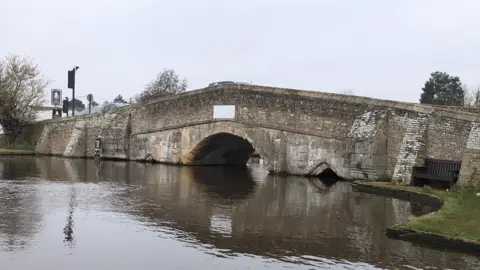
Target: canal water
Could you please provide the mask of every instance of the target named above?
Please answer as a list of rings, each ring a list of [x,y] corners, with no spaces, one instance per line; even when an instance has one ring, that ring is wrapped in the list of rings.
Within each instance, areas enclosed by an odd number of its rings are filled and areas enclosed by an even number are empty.
[[[151,164],[42,157],[0,157],[0,270],[39,270],[62,269],[70,270],[139,269],[369,269],[480,269],[480,259],[465,254],[432,249],[402,241],[389,239],[384,235],[387,227],[403,221],[410,215],[416,215],[429,210],[425,207],[390,198],[355,192],[347,182],[328,183],[327,179],[314,181],[299,177],[268,176],[259,165],[247,170],[216,167],[177,167]]]

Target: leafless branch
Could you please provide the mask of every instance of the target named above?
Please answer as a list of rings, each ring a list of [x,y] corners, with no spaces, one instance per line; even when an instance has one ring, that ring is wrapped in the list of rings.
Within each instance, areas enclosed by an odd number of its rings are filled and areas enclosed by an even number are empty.
[[[17,138],[25,124],[35,119],[35,107],[44,104],[44,89],[52,82],[44,78],[38,66],[29,58],[16,55],[10,55],[0,60],[0,124],[3,128],[8,143],[17,143]]]
[[[186,91],[187,87],[187,79],[180,79],[173,69],[165,69],[162,73],[158,74],[156,79],[152,81],[147,85],[145,89],[140,95],[137,99],[138,102],[144,102],[149,100],[152,98],[156,98],[174,94],[178,94]]]
[[[480,85],[478,85],[474,87],[469,87],[465,85],[463,87],[465,94],[464,106],[466,107],[479,108],[480,106]]]
[[[338,93],[346,95],[354,95],[354,94],[353,90],[349,89],[343,89],[338,92]]]

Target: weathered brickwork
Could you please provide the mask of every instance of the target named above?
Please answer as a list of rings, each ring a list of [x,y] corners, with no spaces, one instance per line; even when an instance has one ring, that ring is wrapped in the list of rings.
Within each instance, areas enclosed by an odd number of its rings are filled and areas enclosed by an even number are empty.
[[[197,124],[212,119],[213,105],[218,104],[232,104],[237,105],[236,120],[243,123],[254,124],[260,126],[266,126],[281,130],[289,130],[330,138],[346,137],[356,117],[368,110],[368,106],[360,104],[351,104],[339,101],[321,102],[317,99],[307,96],[293,96],[285,99],[284,94],[259,91],[244,91],[229,88],[212,91],[199,91],[198,95],[185,94],[185,99],[174,98],[152,103],[139,110],[136,114],[132,114],[132,134],[144,133],[191,124]]]
[[[353,138],[362,140],[363,139],[367,139],[372,137],[377,133],[379,123],[383,121],[386,115],[386,111],[367,111],[356,118],[354,122],[349,131],[348,136]]]
[[[467,141],[466,147],[467,149],[476,150],[480,150],[480,121],[476,121],[472,123],[471,122],[471,126]]]
[[[375,179],[385,174],[386,166],[385,161],[386,148],[384,132],[380,127],[384,124],[387,111],[385,110],[379,110],[375,111],[367,111],[356,118],[348,133],[346,142],[348,155],[347,160],[347,167],[351,178],[366,179]]]
[[[57,122],[53,122],[45,126],[44,130],[40,137],[36,146],[36,152],[43,154],[59,155],[63,155],[70,140],[76,121],[61,121]]]
[[[458,161],[462,160],[470,130],[472,122],[461,119],[457,119],[453,118],[433,115],[429,117],[428,128],[426,154],[429,157],[439,159],[458,160]]]
[[[308,167],[314,165],[323,158],[330,168],[342,176],[348,177],[347,172],[344,168],[343,152],[336,150],[342,148],[343,142],[330,139],[318,138],[306,135],[280,131],[274,129],[260,128],[230,121],[217,121],[212,123],[167,130],[135,136],[131,142],[131,158],[135,160],[144,160],[147,156],[164,163],[189,163],[191,150],[204,139],[217,133],[229,133],[247,139],[260,154],[264,160],[264,164],[270,171],[279,173],[304,174]]]
[[[463,157],[461,169],[459,183],[466,185],[480,185],[480,124],[480,120],[472,122],[466,145],[466,149]]]
[[[86,122],[82,120],[78,120],[75,124],[72,130],[72,132],[67,144],[67,145],[63,154],[64,156],[77,157],[84,157],[86,154],[86,145],[85,141],[86,133],[87,129]]]
[[[127,158],[126,149],[128,150],[129,136],[125,133],[129,131],[130,114],[130,110],[124,110],[117,113],[110,113],[95,115],[82,116],[57,120],[50,120],[30,125],[24,134],[28,134],[37,125],[42,125],[43,129],[42,133],[39,135],[32,133],[31,140],[37,141],[36,146],[36,152],[42,154],[61,155],[69,157],[94,157],[94,142],[96,138],[102,138],[104,146],[104,156],[111,158]]]
[[[463,158],[462,163],[460,174],[459,184],[463,185],[467,185],[480,186],[480,150],[467,149]]]
[[[37,145],[38,153],[90,157],[94,155],[94,139],[103,138],[103,157],[137,160],[151,159],[162,162],[188,164],[193,158],[193,150],[207,137],[223,132],[228,133],[247,139],[265,160],[270,171],[297,174],[317,174],[326,169],[331,169],[339,175],[348,178],[372,179],[391,174],[397,183],[408,184],[412,166],[421,162],[426,157],[461,160],[468,144],[475,148],[475,138],[467,142],[468,137],[477,138],[471,132],[471,124],[479,115],[454,109],[326,93],[254,86],[221,86],[193,91],[152,101],[146,104],[130,106],[111,113],[40,122],[29,126],[26,133]],[[221,121],[213,119],[213,105],[236,105],[235,119]]]
[[[392,176],[392,180],[400,184],[409,184],[412,171],[412,167],[416,164],[418,152],[423,143],[422,139],[424,135],[428,118],[423,114],[419,114],[414,118],[410,118],[406,115],[400,116],[393,115],[393,121],[403,126],[404,131],[402,141],[399,146],[394,171]]]

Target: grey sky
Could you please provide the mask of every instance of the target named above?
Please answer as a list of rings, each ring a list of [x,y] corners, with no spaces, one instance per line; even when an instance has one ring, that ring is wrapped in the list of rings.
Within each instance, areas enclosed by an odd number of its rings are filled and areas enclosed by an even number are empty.
[[[189,79],[189,89],[202,88],[212,81],[223,80],[251,81],[256,84],[335,92],[350,88],[358,95],[417,102],[422,87],[432,71],[441,70],[460,77],[463,82],[470,85],[480,84],[479,68],[480,62],[480,36],[477,31],[480,24],[480,0],[404,0],[400,1],[370,0],[355,1],[325,0],[246,0],[237,1],[217,0],[89,0],[75,1],[53,0],[0,0],[2,12],[0,54],[16,53],[32,57],[54,82],[50,88],[60,88],[70,97],[72,92],[66,88],[67,70],[76,65],[80,66],[77,76],[77,96],[84,96],[90,92],[101,102],[121,94],[127,98],[140,92],[146,84],[165,68],[174,68],[181,76]]]

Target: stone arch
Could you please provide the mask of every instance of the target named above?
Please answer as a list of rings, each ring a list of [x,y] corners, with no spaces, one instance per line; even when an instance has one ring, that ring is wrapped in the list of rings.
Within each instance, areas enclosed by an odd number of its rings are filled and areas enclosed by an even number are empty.
[[[246,132],[241,129],[215,126],[207,132],[202,134],[202,137],[192,143],[191,147],[187,149],[186,153],[182,158],[182,163],[186,165],[202,165],[202,162],[198,162],[198,158],[205,155],[205,151],[212,150],[207,147],[215,147],[224,140],[223,143],[233,142],[237,143],[237,147],[243,148],[244,151],[253,153],[255,151],[259,154],[264,161],[264,166],[270,171],[272,167],[270,156],[266,151],[266,147],[249,136]],[[237,149],[236,147],[231,145],[224,145],[224,147],[230,147],[230,149],[223,149],[224,152]],[[239,160],[239,163],[243,163],[243,160]],[[236,153],[242,155],[241,151]],[[218,152],[217,154],[222,154],[222,152]],[[243,143],[243,147],[239,145]],[[247,158],[244,164],[246,164]]]
[[[187,165],[245,165],[250,157],[255,151],[254,147],[248,140],[232,134],[224,132],[220,132],[206,137],[197,144],[190,152],[188,162],[186,159]]]
[[[342,171],[339,170],[330,164],[327,160],[323,159],[317,161],[313,163],[313,165],[309,167],[304,171],[303,175],[306,176],[318,176],[326,172],[332,172],[337,176],[341,178],[343,178],[344,177]]]

